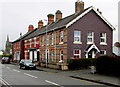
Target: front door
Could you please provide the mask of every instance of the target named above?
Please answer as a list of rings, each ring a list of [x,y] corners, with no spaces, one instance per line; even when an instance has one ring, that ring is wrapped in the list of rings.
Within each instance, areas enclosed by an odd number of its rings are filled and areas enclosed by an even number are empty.
[[[96,54],[95,56],[95,51],[94,50],[90,50],[92,51],[88,52],[88,58],[95,58]]]
[[[49,49],[46,49],[46,68],[47,66],[47,65],[49,61]]]

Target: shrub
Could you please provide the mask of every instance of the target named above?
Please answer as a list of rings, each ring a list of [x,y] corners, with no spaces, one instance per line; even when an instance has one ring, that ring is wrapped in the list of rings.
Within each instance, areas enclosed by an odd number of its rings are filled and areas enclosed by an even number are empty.
[[[96,61],[96,69],[97,73],[104,74],[110,74],[117,75],[117,77],[120,73],[120,56],[110,55],[107,55],[103,56],[99,56]]]
[[[88,68],[88,66],[91,66],[96,65],[96,59],[94,58],[82,58],[80,59],[70,59],[68,63],[69,64],[68,67],[70,69],[83,68]]]

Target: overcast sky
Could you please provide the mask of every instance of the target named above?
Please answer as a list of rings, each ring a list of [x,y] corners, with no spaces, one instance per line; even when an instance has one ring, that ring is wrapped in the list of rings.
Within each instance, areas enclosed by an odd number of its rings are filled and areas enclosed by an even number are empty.
[[[51,13],[54,14],[57,10],[61,10],[63,14],[63,17],[65,17],[74,13],[75,11],[75,2],[78,0],[0,0],[0,38],[0,50],[5,48],[5,42],[7,37],[7,33],[9,35],[10,41],[14,41],[15,40],[20,36],[20,31],[23,35],[24,34],[28,31],[28,25],[33,24],[35,28],[38,26],[37,24],[39,20],[42,20],[47,19],[47,14]],[[114,42],[118,40],[117,39],[116,37],[119,37],[117,36],[118,14],[118,1],[120,0],[82,0],[85,4],[85,8],[92,6],[99,9],[102,13],[105,18],[116,28],[116,30],[114,34],[115,38],[114,38]]]

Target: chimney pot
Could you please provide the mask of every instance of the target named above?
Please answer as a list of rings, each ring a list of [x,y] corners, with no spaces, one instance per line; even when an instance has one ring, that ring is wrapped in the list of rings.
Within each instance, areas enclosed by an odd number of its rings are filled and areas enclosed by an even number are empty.
[[[34,26],[33,25],[29,25],[28,30],[29,31],[33,30],[34,28]]]
[[[56,16],[56,21],[60,19],[62,19],[62,14],[60,10],[57,10],[56,14],[55,12]]]
[[[47,15],[48,19],[48,24],[52,24],[50,23],[54,22],[54,15],[53,14],[49,14]]]
[[[42,27],[43,27],[43,21],[41,19],[38,23],[38,29]]]

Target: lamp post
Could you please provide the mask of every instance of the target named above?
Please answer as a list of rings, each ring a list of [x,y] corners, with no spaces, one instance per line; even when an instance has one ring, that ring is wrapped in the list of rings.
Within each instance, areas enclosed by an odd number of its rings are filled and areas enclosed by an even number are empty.
[[[48,65],[48,58],[47,54],[48,56],[47,44],[47,29],[48,25],[47,24],[47,20],[45,19],[43,20],[46,22],[46,26],[45,30],[46,34],[46,46],[45,44],[46,48],[45,50],[46,56],[46,68]]]

